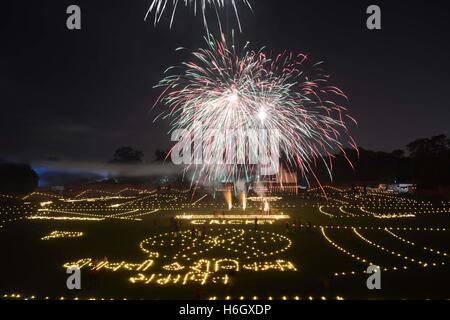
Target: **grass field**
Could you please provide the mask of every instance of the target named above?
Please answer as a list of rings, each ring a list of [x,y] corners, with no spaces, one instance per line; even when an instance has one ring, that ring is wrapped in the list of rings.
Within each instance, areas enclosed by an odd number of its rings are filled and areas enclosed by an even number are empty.
[[[450,214],[448,202],[428,202],[405,196],[382,193],[363,193],[327,188],[327,200],[318,189],[295,196],[283,196],[271,202],[271,215],[289,219],[259,218],[257,227],[253,217],[244,216],[258,213],[260,203],[250,201],[245,212],[235,203],[235,209],[227,211],[223,195],[213,196],[179,191],[125,190],[117,193],[89,190],[75,195],[63,197],[49,193],[36,193],[20,199],[3,196],[0,200],[0,240],[2,256],[0,267],[0,294],[2,298],[73,299],[227,299],[449,299]],[[381,267],[381,290],[368,290],[366,282],[369,275],[365,272],[370,263]],[[81,269],[81,290],[68,290],[66,280],[69,275],[65,272],[70,265]],[[172,218],[183,214],[191,216],[176,223]],[[203,234],[195,234],[193,228],[200,230]],[[215,211],[226,213],[213,216]]]

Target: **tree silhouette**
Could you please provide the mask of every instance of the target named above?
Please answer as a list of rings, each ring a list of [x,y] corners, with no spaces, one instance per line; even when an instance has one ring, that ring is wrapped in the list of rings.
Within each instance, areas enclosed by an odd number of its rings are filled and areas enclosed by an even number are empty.
[[[37,174],[29,165],[25,164],[0,163],[0,193],[5,194],[23,195],[28,194],[32,192],[37,188],[39,180],[39,176]]]
[[[117,149],[114,154],[113,159],[110,163],[125,164],[133,164],[142,163],[143,161],[144,154],[142,151],[136,150],[130,147],[122,147],[118,149]]]
[[[450,140],[444,135],[437,135],[439,136],[434,136],[429,139],[419,139],[410,143],[407,146],[412,163],[412,170],[414,179],[422,184],[429,186],[442,185],[450,185]]]
[[[433,136],[433,137],[429,139],[419,139],[412,142],[407,145],[407,147],[410,153],[411,158],[419,158],[424,156],[441,155],[449,152],[450,144],[450,140],[444,135]]]

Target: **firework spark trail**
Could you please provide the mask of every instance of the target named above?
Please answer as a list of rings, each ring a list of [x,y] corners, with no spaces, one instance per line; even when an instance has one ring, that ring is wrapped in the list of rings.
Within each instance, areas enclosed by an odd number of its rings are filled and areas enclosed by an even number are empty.
[[[248,8],[252,9],[248,0],[153,0],[153,1],[146,14],[144,20],[147,20],[150,13],[154,12],[154,24],[159,23],[164,13],[172,8],[170,27],[172,27],[178,6],[183,3],[187,7],[192,7],[194,11],[194,15],[197,15],[198,11],[201,11],[205,28],[208,30],[207,11],[210,9],[214,11],[218,21],[220,30],[222,30],[220,19],[220,12],[224,10],[228,6],[232,7],[236,17],[240,30],[242,31],[240,20],[238,7],[241,5],[247,6]]]
[[[347,96],[338,88],[327,83],[330,76],[321,74],[320,63],[310,64],[307,55],[288,52],[280,53],[272,59],[266,53],[264,48],[258,51],[251,50],[248,43],[238,53],[234,45],[229,48],[223,35],[221,40],[215,40],[210,36],[206,38],[207,47],[193,52],[190,61],[185,62],[178,68],[172,67],[167,70],[168,75],[157,85],[164,88],[164,92],[155,104],[160,102],[168,108],[160,116],[164,119],[171,119],[171,131],[183,129],[194,134],[201,131],[203,135],[203,147],[206,153],[218,154],[225,159],[233,147],[237,155],[245,153],[250,148],[258,149],[258,145],[252,145],[258,137],[249,137],[244,142],[237,139],[230,145],[212,135],[204,134],[210,130],[217,130],[224,133],[230,129],[246,132],[257,129],[262,129],[279,134],[280,151],[286,156],[288,167],[292,169],[298,168],[306,179],[311,176],[319,182],[314,170],[319,161],[324,163],[331,178],[332,172],[332,161],[335,153],[341,151],[349,162],[344,149],[346,144],[358,149],[347,128],[347,122],[356,122],[338,101],[347,102]],[[193,165],[198,176],[210,181],[219,179],[234,182],[254,174],[256,166],[250,165],[241,166],[236,156],[229,162],[211,164]],[[183,138],[178,144],[191,144]]]

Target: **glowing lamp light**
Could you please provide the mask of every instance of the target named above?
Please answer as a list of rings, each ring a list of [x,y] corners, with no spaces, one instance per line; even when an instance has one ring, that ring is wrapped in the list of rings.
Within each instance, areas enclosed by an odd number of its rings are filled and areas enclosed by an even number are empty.
[[[261,108],[258,114],[258,117],[261,122],[264,122],[267,118],[267,113],[264,108]]]
[[[235,103],[239,101],[239,97],[237,92],[236,90],[232,90],[228,96],[227,97],[227,101],[228,99],[229,103]]]
[[[269,203],[266,201],[265,200],[264,207],[264,212],[268,212],[270,210]]]

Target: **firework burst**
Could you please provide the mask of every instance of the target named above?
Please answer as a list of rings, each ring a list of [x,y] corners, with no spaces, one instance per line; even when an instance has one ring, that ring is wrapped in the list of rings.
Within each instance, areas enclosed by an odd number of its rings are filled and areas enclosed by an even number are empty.
[[[221,41],[207,37],[207,47],[192,53],[191,59],[177,68],[170,68],[165,72],[169,74],[158,84],[165,89],[159,100],[167,109],[157,118],[171,119],[171,131],[182,129],[194,135],[201,132],[204,153],[217,154],[222,161],[192,165],[198,176],[204,179],[234,182],[254,175],[256,166],[250,163],[243,164],[238,161],[239,155],[246,154],[246,150],[260,148],[258,137],[253,137],[247,132],[276,132],[279,151],[285,158],[284,162],[291,169],[299,169],[307,180],[311,176],[318,180],[314,171],[319,161],[324,163],[331,177],[333,155],[340,151],[345,155],[345,145],[350,145],[356,149],[356,145],[347,128],[347,122],[356,122],[348,113],[344,105],[347,101],[347,97],[340,89],[329,84],[329,76],[322,74],[320,63],[310,64],[307,55],[284,52],[270,57],[264,48],[258,51],[251,50],[248,44],[238,51],[234,45],[228,47],[223,35]],[[231,144],[224,142],[230,130],[246,132],[243,139],[233,139]],[[191,145],[190,135],[185,141],[182,137],[178,144]],[[227,154],[232,154],[233,158],[227,158]]]
[[[150,13],[154,13],[154,24],[156,25],[161,19],[165,11],[168,11],[172,10],[170,23],[170,27],[172,27],[175,16],[178,6],[183,4],[187,7],[191,7],[193,9],[195,16],[199,12],[201,12],[205,28],[208,29],[207,11],[209,10],[213,11],[218,21],[220,30],[222,28],[219,14],[229,6],[232,8],[236,17],[240,30],[242,30],[240,21],[238,8],[242,5],[251,8],[251,6],[248,0],[153,0],[153,1],[146,14],[145,19],[146,21]]]

